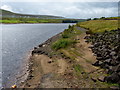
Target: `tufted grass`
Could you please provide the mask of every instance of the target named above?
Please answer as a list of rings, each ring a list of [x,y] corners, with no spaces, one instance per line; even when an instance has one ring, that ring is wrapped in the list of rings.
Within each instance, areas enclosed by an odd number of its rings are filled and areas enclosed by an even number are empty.
[[[75,43],[75,40],[65,39],[62,39],[58,40],[52,44],[52,48],[56,50],[63,48],[65,48],[69,46],[70,45]]]
[[[118,28],[118,20],[90,20],[92,21],[87,21],[79,23],[76,25],[87,29],[92,33],[101,32],[104,32],[106,30],[107,31],[114,30]]]

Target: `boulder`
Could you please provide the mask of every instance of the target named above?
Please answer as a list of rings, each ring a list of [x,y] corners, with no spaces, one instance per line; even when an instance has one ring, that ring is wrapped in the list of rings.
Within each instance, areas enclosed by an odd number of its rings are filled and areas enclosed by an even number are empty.
[[[99,66],[103,63],[101,61],[97,61],[93,64],[91,64],[95,66]]]
[[[95,82],[97,81],[97,79],[93,77],[90,79]]]
[[[91,48],[93,53],[98,57],[95,58],[99,61],[97,61],[92,65],[96,66],[100,66],[102,68],[106,69],[110,75],[104,78],[104,81],[109,82],[116,83],[120,83],[120,42],[119,44],[120,40],[119,37],[120,33],[119,29],[117,30],[107,31],[100,33],[90,34],[90,36],[84,38],[86,39],[92,43],[92,46],[88,47]]]
[[[113,73],[113,74],[104,78],[104,81],[112,83],[117,83],[120,79],[119,75],[117,73]]]
[[[100,76],[98,79],[99,81],[104,82],[104,76]]]
[[[103,60],[105,58],[101,57],[96,57],[97,60]]]

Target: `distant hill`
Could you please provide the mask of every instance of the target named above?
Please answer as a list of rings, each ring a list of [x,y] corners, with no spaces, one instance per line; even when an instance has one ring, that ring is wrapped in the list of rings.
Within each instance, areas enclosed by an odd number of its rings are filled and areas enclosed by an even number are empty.
[[[80,19],[66,18],[58,16],[46,15],[36,15],[24,14],[16,13],[9,11],[1,9],[0,10],[0,16],[2,16],[2,18],[0,18],[0,23],[8,23],[6,24],[11,23],[74,23],[86,21],[86,19]]]
[[[21,17],[30,18],[36,18],[49,19],[64,19],[64,17],[57,16],[47,15],[37,15],[23,14],[15,13],[13,12],[1,9],[0,10],[0,17],[2,14],[2,17],[13,17],[17,18]]]

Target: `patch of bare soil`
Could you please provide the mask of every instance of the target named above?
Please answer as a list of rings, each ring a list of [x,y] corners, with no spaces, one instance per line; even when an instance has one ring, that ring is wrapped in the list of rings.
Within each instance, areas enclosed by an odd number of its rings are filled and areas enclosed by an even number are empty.
[[[80,62],[80,65],[84,68],[85,72],[89,72],[88,73],[96,70],[97,69],[99,68],[92,65],[92,62],[93,64],[96,60],[96,57],[92,55],[94,54],[92,53],[91,49],[87,48],[91,45],[87,43],[86,43],[84,38],[85,34],[83,34],[81,35],[76,37],[79,38],[79,43],[76,44],[76,48],[79,48],[77,51],[83,55],[77,57],[76,59],[79,64]]]
[[[64,73],[67,69],[67,64],[65,60],[61,58],[61,59],[56,58],[52,59],[51,60],[48,56],[44,55],[40,55],[34,54],[36,55],[32,56],[31,61],[32,64],[29,76],[28,78],[21,87],[30,88],[40,87],[39,86],[41,87],[52,88],[55,86],[55,83],[58,84],[60,83],[56,83],[56,81],[51,82],[51,78],[54,78],[52,77],[56,78],[58,76],[56,76],[57,74],[61,75],[64,74]],[[56,87],[58,86],[57,84]]]

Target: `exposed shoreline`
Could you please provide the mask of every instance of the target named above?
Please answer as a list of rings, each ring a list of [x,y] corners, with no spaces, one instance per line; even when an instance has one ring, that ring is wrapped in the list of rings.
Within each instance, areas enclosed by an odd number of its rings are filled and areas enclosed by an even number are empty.
[[[23,63],[25,63],[20,66],[21,67],[20,70],[20,75],[19,73],[16,77],[17,84],[16,82],[18,88],[21,84],[22,83],[26,80],[29,74],[29,64],[30,66],[29,62],[30,64],[30,59],[32,50],[30,50],[28,54],[27,52],[26,58],[25,56],[24,61]]]
[[[34,60],[33,62],[34,55],[32,55],[32,53],[35,49],[37,47],[33,47],[35,48],[31,50],[27,60],[29,60],[27,62],[27,66],[25,67],[27,67],[25,71],[27,71],[27,72],[23,74],[25,75],[20,76],[20,78],[24,78],[22,81],[21,79],[22,83],[21,81],[19,85],[18,83],[18,87],[23,88],[27,85],[25,85],[26,83],[29,79],[29,78],[31,75],[32,69],[33,71],[32,67]],[[57,33],[59,34],[53,36],[44,42],[39,45],[38,46],[38,47],[43,45],[46,44],[52,43],[53,42],[57,40],[59,37],[61,33]],[[54,39],[53,41],[51,40]],[[54,23],[53,22],[53,24],[54,24]],[[51,42],[51,41],[52,41],[52,42]]]
[[[59,54],[58,52],[54,52],[51,48],[51,44],[57,40],[59,40],[61,37],[62,32],[58,34],[50,38],[43,43],[39,45],[32,50],[31,55],[29,61],[28,75],[27,79],[23,82],[21,83],[20,88],[109,88],[112,86],[104,82],[104,78],[106,75],[106,70],[103,69],[92,65],[92,64],[96,62],[96,56],[94,56],[91,49],[89,48],[91,44],[86,43],[84,37],[87,35],[84,33],[75,36],[74,39],[76,39],[78,43],[73,47],[68,48],[70,49],[63,50]],[[82,30],[82,28],[80,28],[78,29]],[[75,56],[75,58],[73,57],[71,56]],[[73,53],[71,54],[68,53]]]

